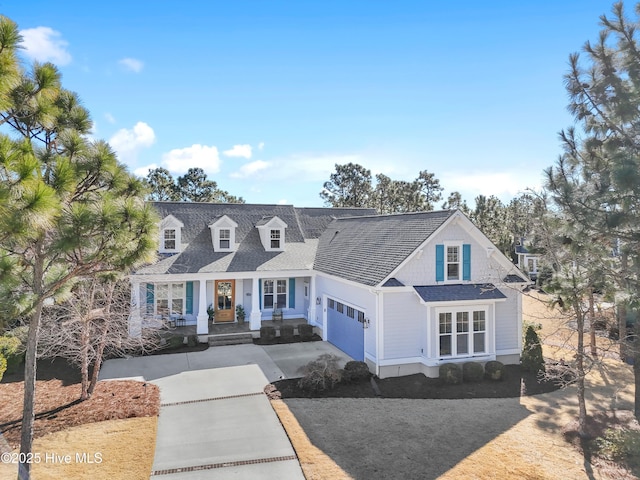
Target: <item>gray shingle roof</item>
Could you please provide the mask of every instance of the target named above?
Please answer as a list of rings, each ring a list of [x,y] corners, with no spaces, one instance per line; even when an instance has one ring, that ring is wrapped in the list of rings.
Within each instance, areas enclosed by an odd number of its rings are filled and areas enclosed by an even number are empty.
[[[372,210],[364,209],[333,209],[329,208],[307,209],[297,209],[290,205],[230,204],[173,202],[154,202],[153,204],[161,219],[171,215],[183,223],[182,234],[183,252],[172,255],[161,255],[158,262],[141,268],[135,273],[140,274],[191,273],[202,272],[238,272],[268,270],[312,269],[317,245],[317,235],[313,230],[325,227],[338,216],[368,214]],[[225,215],[238,224],[235,235],[237,247],[236,252],[213,252],[211,232],[208,226]],[[268,252],[264,250],[256,226],[275,216],[278,217],[288,225],[285,231],[285,252]],[[305,218],[304,226],[312,225],[308,232],[303,228],[298,218]]]
[[[503,299],[507,297],[494,285],[488,284],[464,284],[446,285],[424,286],[415,286],[414,288],[421,298],[426,302],[453,301],[476,300]]]
[[[336,219],[325,230],[321,235],[314,265],[315,270],[370,286],[378,285],[455,212],[454,210]]]
[[[400,287],[404,286],[404,284],[395,278],[390,278],[381,286],[386,287]]]

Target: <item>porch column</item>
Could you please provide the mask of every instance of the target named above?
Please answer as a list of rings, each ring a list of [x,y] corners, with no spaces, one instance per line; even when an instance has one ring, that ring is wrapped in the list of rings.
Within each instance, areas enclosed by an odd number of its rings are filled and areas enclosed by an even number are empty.
[[[316,317],[316,284],[315,275],[311,275],[309,282],[309,307],[307,315],[308,315],[308,323],[314,324],[314,325],[318,323]]]
[[[208,326],[207,302],[206,291],[206,280],[203,279],[199,281],[199,298],[197,320],[197,335],[206,335],[209,333]]]
[[[132,282],[131,289],[131,307],[129,319],[129,335],[132,337],[141,337],[142,329],[141,322],[142,324],[140,297],[140,282]]]
[[[250,322],[250,330],[259,330],[261,326],[260,296],[259,285],[259,278],[253,278],[252,281],[251,307]]]

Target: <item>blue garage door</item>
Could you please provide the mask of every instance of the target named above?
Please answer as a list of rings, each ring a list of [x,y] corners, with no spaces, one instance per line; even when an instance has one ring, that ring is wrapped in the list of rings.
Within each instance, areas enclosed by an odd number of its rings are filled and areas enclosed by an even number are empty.
[[[327,335],[328,341],[343,351],[356,360],[364,361],[364,312],[344,304],[333,299],[328,299],[327,310]]]

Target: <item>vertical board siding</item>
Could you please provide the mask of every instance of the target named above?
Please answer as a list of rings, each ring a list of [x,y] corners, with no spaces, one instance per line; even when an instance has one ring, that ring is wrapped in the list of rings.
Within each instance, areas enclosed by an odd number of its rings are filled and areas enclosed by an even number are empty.
[[[436,282],[444,281],[444,245],[439,244],[435,246],[436,260],[435,269],[436,275]]]
[[[188,281],[187,283],[186,281],[186,314],[193,314],[193,283],[192,281]]]
[[[462,261],[463,259],[463,281],[467,281],[471,280],[471,244],[463,244]]]
[[[289,303],[288,307],[292,309],[295,308],[295,304],[296,288],[295,290],[296,283],[295,278],[291,277],[290,279],[289,277]]]

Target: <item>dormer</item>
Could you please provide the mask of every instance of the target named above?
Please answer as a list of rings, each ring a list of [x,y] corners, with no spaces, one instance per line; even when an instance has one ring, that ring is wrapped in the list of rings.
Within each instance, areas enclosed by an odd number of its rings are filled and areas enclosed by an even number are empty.
[[[161,221],[159,230],[160,232],[159,253],[177,253],[181,251],[181,232],[184,224],[172,215],[169,215]]]
[[[209,226],[211,233],[214,252],[233,252],[236,248],[235,235],[236,229],[238,225],[226,215],[219,217],[212,223]]]
[[[283,222],[280,218],[276,216],[264,217],[255,225],[259,232],[261,241],[266,252],[267,251],[284,251],[285,247],[285,229],[287,228],[287,224]]]

